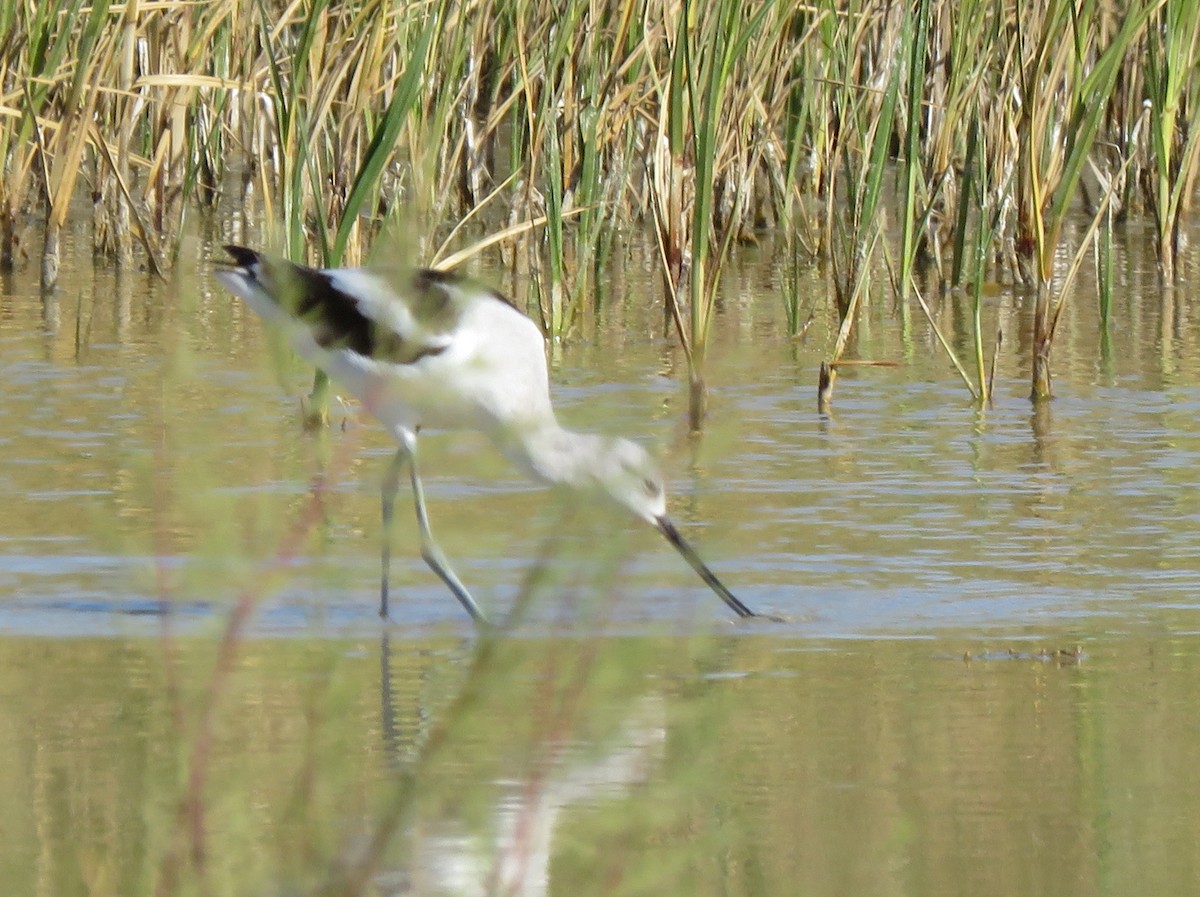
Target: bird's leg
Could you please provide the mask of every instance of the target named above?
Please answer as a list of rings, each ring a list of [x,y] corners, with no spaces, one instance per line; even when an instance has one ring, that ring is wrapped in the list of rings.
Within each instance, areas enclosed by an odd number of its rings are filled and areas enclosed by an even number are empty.
[[[394,516],[394,505],[399,486],[400,473],[412,458],[411,449],[406,445],[402,445],[393,457],[384,476],[381,492],[382,518],[382,562],[380,616],[386,620],[388,616],[390,557]]]
[[[421,540],[421,555],[428,565],[442,579],[477,625],[486,626],[489,622],[472,597],[450,567],[449,563],[434,539],[429,524],[422,487],[417,468],[414,437],[407,450],[410,464],[410,476]]]

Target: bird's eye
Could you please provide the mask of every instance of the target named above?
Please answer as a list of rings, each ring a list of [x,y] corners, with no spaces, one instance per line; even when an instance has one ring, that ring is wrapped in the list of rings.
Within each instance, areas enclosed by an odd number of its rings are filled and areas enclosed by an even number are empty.
[[[657,497],[661,491],[660,485],[652,479],[647,478],[643,480],[643,487],[647,495],[651,497]]]

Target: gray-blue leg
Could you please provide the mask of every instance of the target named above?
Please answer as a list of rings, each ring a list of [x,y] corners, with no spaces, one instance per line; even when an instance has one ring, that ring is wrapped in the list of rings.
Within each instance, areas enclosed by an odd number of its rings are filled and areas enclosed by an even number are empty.
[[[465,587],[451,569],[448,561],[435,541],[430,528],[423,493],[423,488],[418,474],[415,453],[410,460],[410,474],[422,544],[421,553],[422,557],[430,567],[450,589],[476,624],[486,625],[488,621]]]
[[[421,556],[447,586],[477,624],[486,625],[488,620],[451,568],[447,559],[434,539],[429,524],[422,486],[417,469],[415,436],[403,440],[385,475],[382,497],[384,540],[382,557],[383,571],[382,575],[380,615],[386,618],[388,614],[388,572],[390,564],[390,545],[394,502],[398,487],[399,473],[408,464],[421,540]]]

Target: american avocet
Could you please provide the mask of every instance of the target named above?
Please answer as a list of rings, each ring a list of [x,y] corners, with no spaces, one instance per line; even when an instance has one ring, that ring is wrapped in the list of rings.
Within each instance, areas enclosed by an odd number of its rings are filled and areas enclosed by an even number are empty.
[[[447,271],[419,270],[396,282],[364,269],[315,269],[265,256],[245,247],[228,245],[233,267],[216,271],[217,279],[270,323],[282,328],[298,353],[342,383],[393,435],[400,445],[385,474],[382,491],[383,539],[380,616],[388,617],[390,541],[394,502],[401,473],[408,467],[420,533],[422,556],[477,623],[486,623],[485,616],[452,569],[431,533],[417,463],[417,435],[419,428],[473,429],[485,433],[503,454],[533,478],[546,484],[604,493],[659,530],[715,592],[740,617],[757,616],[719,581],[666,516],[664,481],[646,451],[629,440],[568,431],[558,425],[550,401],[543,337],[538,327],[498,293]]]

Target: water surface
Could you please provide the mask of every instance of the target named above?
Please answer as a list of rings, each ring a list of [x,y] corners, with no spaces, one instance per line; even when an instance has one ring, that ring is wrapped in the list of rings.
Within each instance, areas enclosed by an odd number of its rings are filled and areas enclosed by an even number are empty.
[[[675,520],[743,601],[791,622],[738,625],[661,538],[611,508],[571,507],[521,479],[475,434],[422,434],[421,457],[435,533],[482,605],[502,614],[538,570],[536,596],[519,631],[505,643],[469,713],[454,714],[477,646],[460,608],[417,557],[415,525],[405,510],[396,525],[394,626],[378,624],[378,486],[391,446],[351,403],[336,406],[330,430],[303,434],[297,410],[312,373],[272,347],[256,318],[216,288],[199,240],[171,284],[94,268],[83,233],[69,245],[60,292],[44,303],[32,267],[0,284],[0,365],[9,389],[0,408],[0,797],[0,871],[18,894],[154,893],[175,875],[185,893],[306,893],[364,852],[415,768],[423,773],[370,880],[380,893],[504,893],[520,880],[528,893],[784,894],[1191,893],[1200,865],[1195,836],[1200,567],[1195,558],[1200,440],[1200,331],[1181,295],[1159,293],[1135,233],[1123,249],[1120,300],[1105,338],[1085,278],[1068,310],[1053,357],[1057,398],[1040,410],[1028,404],[1028,295],[1004,289],[988,301],[987,329],[1005,329],[994,407],[975,408],[920,313],[878,298],[861,320],[850,355],[896,365],[843,369],[830,416],[816,412],[815,378],[836,329],[823,289],[803,295],[816,320],[803,341],[785,333],[780,271],[767,249],[745,255],[728,277],[711,353],[711,416],[701,439],[684,431],[683,357],[642,298],[658,290],[652,255],[631,250],[621,265],[625,296],[550,353],[559,415],[570,426],[635,436],[665,460]],[[254,609],[214,708],[200,812],[180,813],[220,634],[237,602]],[[966,355],[964,299],[932,296],[938,323]]]

